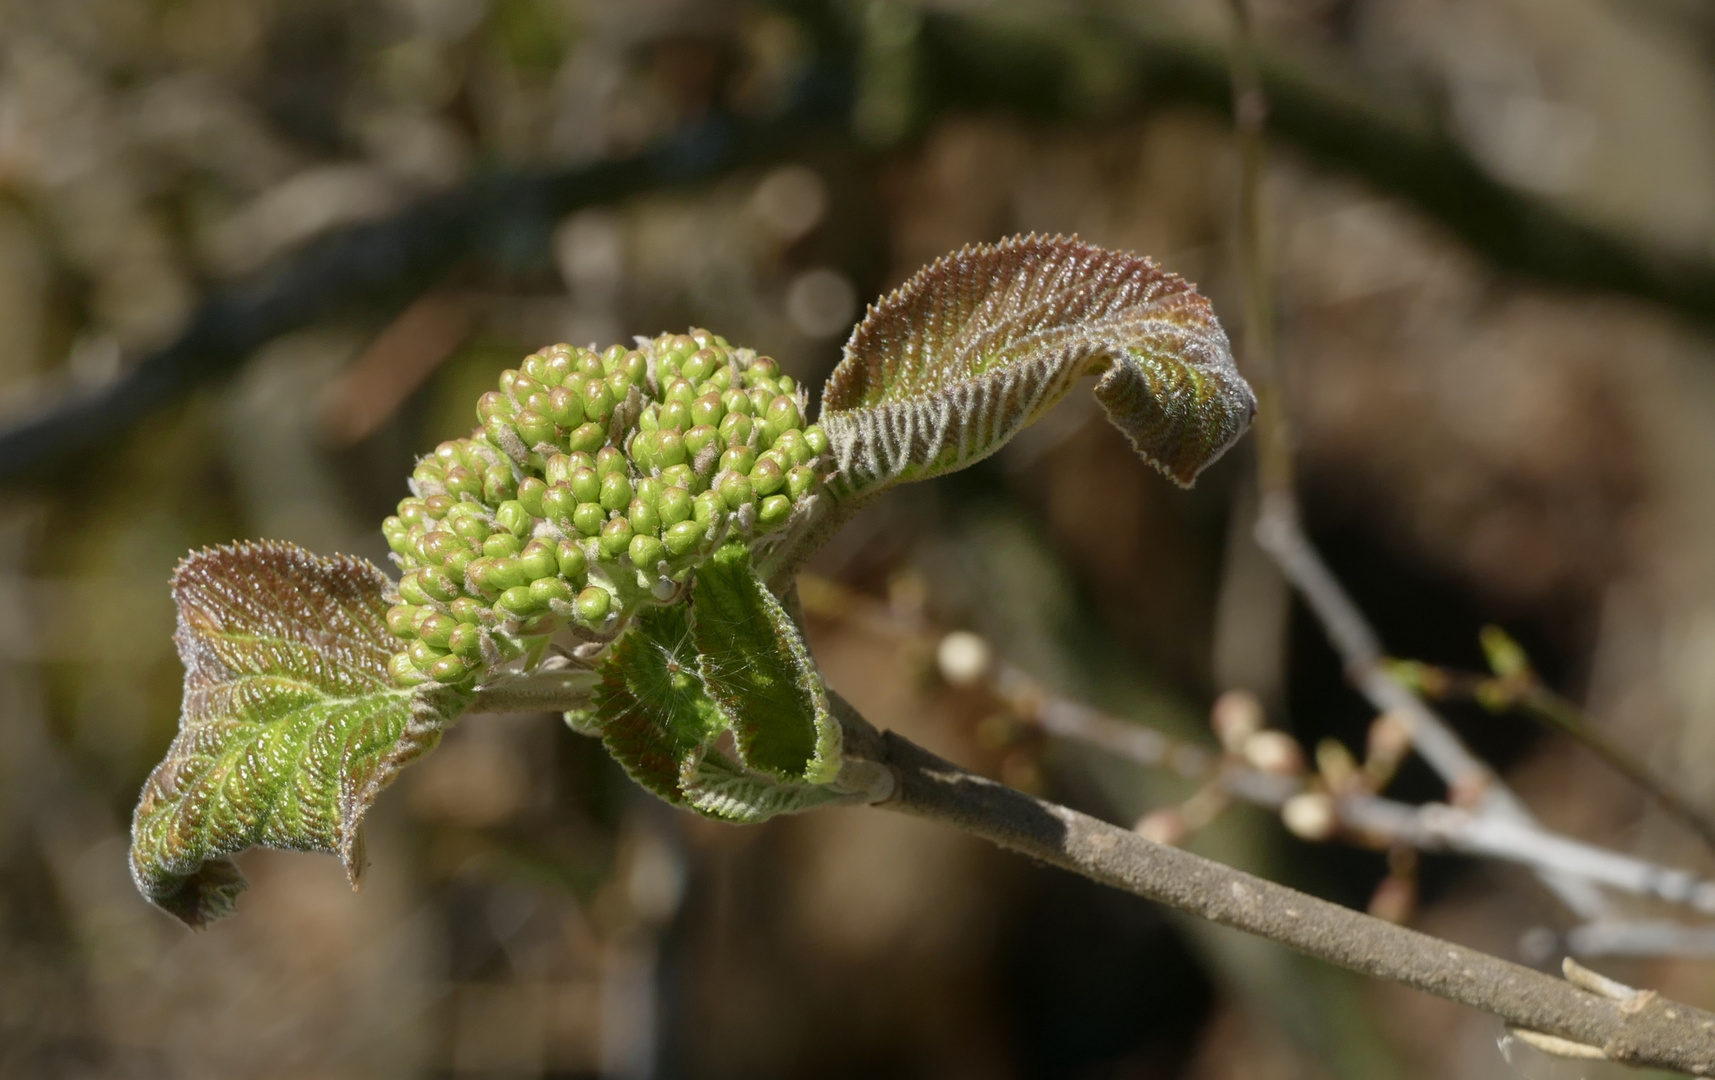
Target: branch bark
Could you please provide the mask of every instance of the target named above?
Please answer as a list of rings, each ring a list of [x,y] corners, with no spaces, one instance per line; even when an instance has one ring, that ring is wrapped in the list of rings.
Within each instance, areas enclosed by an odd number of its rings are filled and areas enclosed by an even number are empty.
[[[1175,848],[1162,846],[1078,812],[1034,798],[946,762],[895,734],[882,735],[898,783],[893,798],[876,805],[953,826],[1006,848],[1122,890],[1270,940],[1358,973],[1397,982],[1495,1014],[1510,1026],[1567,1040],[1614,1061],[1701,1076],[1715,1075],[1715,1015],[1646,992],[1619,1001],[1515,964],[1347,909]]]

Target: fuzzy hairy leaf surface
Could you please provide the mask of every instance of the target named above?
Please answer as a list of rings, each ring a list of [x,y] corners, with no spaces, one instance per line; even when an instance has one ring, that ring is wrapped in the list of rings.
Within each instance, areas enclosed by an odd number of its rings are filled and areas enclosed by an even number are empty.
[[[582,719],[582,730],[599,732],[608,750],[633,779],[666,801],[681,805],[686,802],[680,790],[681,771],[726,728],[724,719],[702,686],[683,605],[646,608],[620,639],[601,667],[602,680],[594,692],[592,707]]]
[[[824,391],[821,421],[839,465],[834,489],[842,498],[860,497],[899,483],[951,472],[989,455],[1062,398],[1082,375],[1097,375],[1096,396],[1139,453],[1177,483],[1187,485],[1244,432],[1255,409],[1255,396],[1234,365],[1229,344],[1208,303],[1191,285],[1145,258],[1068,239],[1033,235],[968,247],[936,261],[874,306],[854,331]]]
[[[711,751],[687,763],[681,775],[681,785],[687,805],[705,815],[743,824],[758,823],[780,814],[799,812],[824,805],[850,801],[852,797],[829,786],[780,782],[745,771],[719,752]]]
[[[385,624],[387,578],[363,559],[315,556],[291,544],[259,542],[203,550],[181,562],[171,585],[178,608],[177,648],[186,670],[180,730],[146,783],[133,820],[130,862],[135,883],[146,897],[194,927],[230,913],[245,880],[227,856],[252,846],[338,854],[354,882],[361,869],[360,825],[369,805],[405,764],[435,746],[442,730],[468,705],[469,695],[449,690],[415,694],[394,685],[386,664],[396,644]]]
[[[802,638],[787,612],[754,572],[749,551],[741,544],[729,544],[718,550],[698,572],[692,592],[690,623],[705,686],[735,734],[739,756],[745,767],[789,783],[820,784],[831,782],[839,772],[841,733],[830,709],[824,684]]]

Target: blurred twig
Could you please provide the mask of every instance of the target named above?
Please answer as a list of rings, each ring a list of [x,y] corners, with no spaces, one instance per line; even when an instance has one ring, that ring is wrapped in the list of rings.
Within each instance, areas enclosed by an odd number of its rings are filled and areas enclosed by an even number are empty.
[[[1379,712],[1395,714],[1406,722],[1417,750],[1448,785],[1455,803],[1468,800],[1497,819],[1535,828],[1533,816],[1492,771],[1464,745],[1450,725],[1386,671],[1377,634],[1325,563],[1301,527],[1293,482],[1291,425],[1284,403],[1278,360],[1273,351],[1275,316],[1265,240],[1268,230],[1264,192],[1263,124],[1271,109],[1255,59],[1247,0],[1230,0],[1235,35],[1231,65],[1236,126],[1240,143],[1240,244],[1247,257],[1241,263],[1247,295],[1248,376],[1257,390],[1256,449],[1261,504],[1254,535],[1315,614],[1343,661],[1347,676]],[[1603,916],[1607,900],[1587,880],[1547,871],[1542,881],[1586,921]]]
[[[1546,686],[1518,644],[1497,627],[1485,627],[1481,638],[1494,672],[1488,675],[1457,671],[1415,661],[1388,661],[1390,674],[1425,697],[1437,700],[1471,699],[1493,713],[1516,712],[1583,745],[1693,831],[1715,851],[1715,819],[1633,753],[1591,725],[1584,711]]]
[[[397,309],[483,245],[544,235],[556,219],[577,208],[619,200],[669,184],[695,184],[778,155],[803,131],[844,131],[849,125],[851,58],[834,56],[804,79],[811,88],[784,116],[750,124],[710,116],[644,155],[540,173],[488,175],[385,219],[330,232],[283,259],[268,274],[207,296],[180,335],[103,388],[0,430],[0,484],[40,477],[68,456],[101,444],[191,388],[233,369],[265,342],[354,302]],[[1258,52],[1253,77],[1267,100],[1268,130],[1326,166],[1350,173],[1433,217],[1499,268],[1551,284],[1607,290],[1651,301],[1703,324],[1715,324],[1715,261],[1659,250],[1572,219],[1551,205],[1493,180],[1446,131],[1387,105],[1360,87],[1338,85]],[[912,131],[949,111],[982,108],[1067,120],[1086,114],[1117,116],[1177,102],[1230,116],[1233,100],[1228,54],[1216,44],[1119,20],[1034,13],[925,11],[915,33],[922,106]],[[1093,96],[1076,92],[1094,70],[1118,71],[1116,85]]]

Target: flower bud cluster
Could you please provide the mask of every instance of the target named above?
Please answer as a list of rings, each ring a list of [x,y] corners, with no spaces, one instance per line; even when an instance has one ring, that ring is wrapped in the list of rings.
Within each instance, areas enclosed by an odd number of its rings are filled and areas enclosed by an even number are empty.
[[[806,395],[773,361],[700,329],[601,351],[558,344],[531,355],[478,401],[479,428],[466,438],[444,442],[416,464],[409,496],[382,528],[404,575],[387,625],[410,646],[394,656],[390,670],[401,685],[462,682],[571,628],[584,640],[609,640],[640,605],[678,600],[689,573],[725,539],[735,536],[754,542],[776,532],[820,490],[828,443],[819,426],[805,423]]]

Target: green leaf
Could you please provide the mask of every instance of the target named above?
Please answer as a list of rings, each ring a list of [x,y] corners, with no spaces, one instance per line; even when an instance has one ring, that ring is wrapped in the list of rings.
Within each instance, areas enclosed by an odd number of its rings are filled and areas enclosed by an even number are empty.
[[[746,768],[790,783],[819,784],[831,782],[839,772],[841,736],[818,671],[791,617],[755,574],[747,548],[736,543],[722,546],[697,573],[691,596],[690,624],[704,684],[734,732],[741,762]]]
[[[582,718],[583,729],[597,728],[610,752],[636,781],[670,803],[685,804],[680,788],[681,770],[726,728],[725,720],[703,689],[683,604],[666,607],[646,607],[614,647],[601,669],[602,681],[593,693],[592,718]]]
[[[1230,347],[1209,305],[1189,284],[1145,258],[1090,246],[1074,239],[1028,236],[963,249],[932,264],[873,307],[854,331],[824,391],[821,423],[840,467],[832,488],[839,498],[864,497],[897,483],[951,472],[989,455],[1060,400],[1081,376],[1097,374],[1096,396],[1139,453],[1176,482],[1186,486],[1244,432],[1255,409],[1254,395],[1233,364]]]
[[[245,880],[226,856],[252,846],[338,854],[355,884],[362,866],[360,822],[377,795],[409,761],[433,748],[443,729],[469,704],[470,694],[446,689],[414,694],[393,684],[386,664],[397,643],[385,626],[387,578],[362,559],[318,557],[288,543],[261,542],[203,550],[181,562],[171,583],[179,614],[175,641],[186,670],[180,731],[147,781],[133,819],[131,861],[134,880],[144,896],[194,927],[230,914]]]
[[[713,750],[689,760],[681,774],[681,787],[687,804],[705,815],[745,824],[761,822],[779,814],[799,812],[824,805],[852,801],[854,796],[823,785],[783,783],[746,771],[723,755]]]

